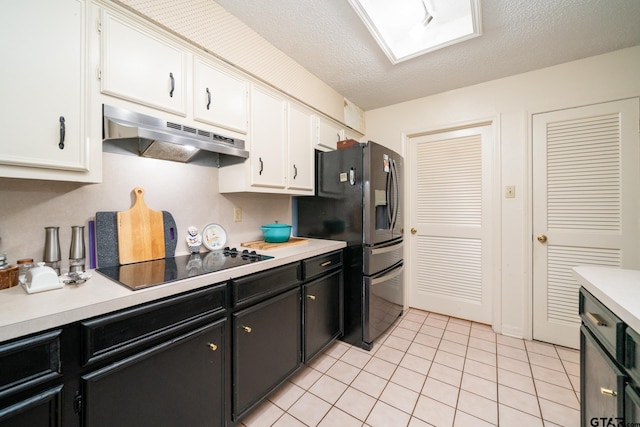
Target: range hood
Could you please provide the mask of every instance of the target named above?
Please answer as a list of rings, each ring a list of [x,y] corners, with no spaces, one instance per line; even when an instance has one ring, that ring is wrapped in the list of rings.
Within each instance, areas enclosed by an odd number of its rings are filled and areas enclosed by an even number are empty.
[[[110,152],[139,155],[139,156],[219,167],[231,164],[242,162],[249,157],[249,152],[244,149],[245,141],[241,139],[224,136],[210,131],[202,130],[124,109],[103,104],[103,150]]]

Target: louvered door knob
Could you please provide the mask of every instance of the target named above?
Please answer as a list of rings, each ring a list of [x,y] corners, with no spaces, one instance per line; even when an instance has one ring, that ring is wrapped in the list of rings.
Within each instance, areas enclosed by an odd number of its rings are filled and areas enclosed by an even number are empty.
[[[537,236],[537,240],[542,243],[545,243],[547,240],[547,236],[543,234],[541,234]]]
[[[415,228],[411,228],[410,232],[412,233],[410,234],[415,234],[417,233],[417,229]]]

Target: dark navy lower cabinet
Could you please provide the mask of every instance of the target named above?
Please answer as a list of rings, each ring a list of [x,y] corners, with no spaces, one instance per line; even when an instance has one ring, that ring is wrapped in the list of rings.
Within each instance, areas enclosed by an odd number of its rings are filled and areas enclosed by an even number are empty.
[[[111,364],[81,377],[83,402],[82,407],[83,425],[89,427],[128,427],[151,426],[157,427],[190,426],[223,426],[225,421],[224,404],[225,328],[226,322],[225,318],[209,323],[120,361]]]
[[[301,352],[300,289],[296,287],[288,291],[233,314],[232,318],[233,340],[233,420],[237,421],[272,391],[290,377],[301,365]]]

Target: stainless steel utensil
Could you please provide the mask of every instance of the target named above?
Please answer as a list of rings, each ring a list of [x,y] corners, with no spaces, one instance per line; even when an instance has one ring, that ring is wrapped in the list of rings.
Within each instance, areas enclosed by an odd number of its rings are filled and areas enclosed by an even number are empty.
[[[43,259],[46,265],[51,267],[55,270],[58,275],[60,274],[60,266],[61,254],[59,240],[59,227],[45,227],[45,242]]]
[[[71,244],[70,248],[69,259],[69,269],[71,272],[84,271],[85,265],[85,254],[84,231],[84,226],[72,226]]]

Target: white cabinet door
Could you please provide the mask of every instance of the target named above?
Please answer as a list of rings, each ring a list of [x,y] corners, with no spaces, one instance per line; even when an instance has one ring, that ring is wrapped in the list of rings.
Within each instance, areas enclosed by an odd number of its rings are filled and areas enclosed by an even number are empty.
[[[194,109],[195,119],[207,123],[243,133],[247,133],[247,122],[248,108],[247,104],[248,92],[248,82],[226,71],[216,67],[202,58],[196,57],[194,61]]]
[[[316,117],[317,122],[316,129],[317,134],[315,135],[316,148],[323,151],[330,150],[336,150],[337,142],[344,139],[344,132],[343,128],[323,117]]]
[[[86,44],[85,21],[85,2],[81,0],[59,0],[54,2],[43,0],[24,0],[10,3],[0,14],[0,27],[6,36],[0,38],[0,54],[3,63],[0,69],[0,77],[4,106],[0,121],[3,133],[0,139],[0,165],[12,165],[6,168],[0,166],[0,176],[39,177],[54,179],[40,175],[30,176],[30,170],[39,175],[45,169],[86,172],[89,168],[88,141],[85,125]],[[26,168],[16,168],[12,166],[26,166]]]
[[[186,92],[187,54],[185,50],[167,40],[155,35],[154,33],[110,13],[105,10],[102,20],[102,92],[145,105],[184,116],[186,115]]]
[[[313,194],[314,188],[314,167],[313,130],[314,114],[309,110],[299,105],[290,102],[288,106],[288,157],[287,188],[294,190],[300,190]]]
[[[251,107],[250,159],[251,169],[251,186],[285,189],[285,151],[287,134],[286,127],[286,101],[280,96],[264,88],[254,85],[252,90]]]

